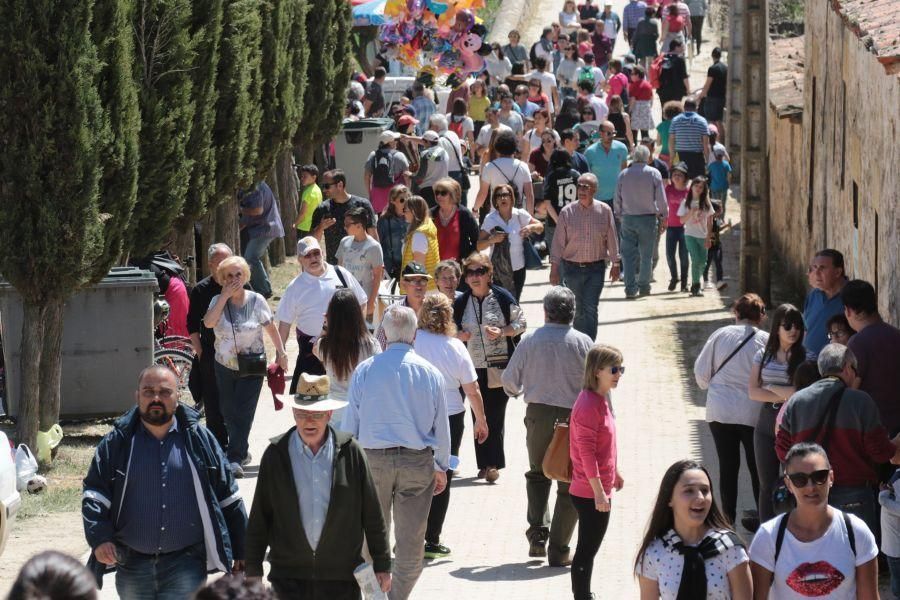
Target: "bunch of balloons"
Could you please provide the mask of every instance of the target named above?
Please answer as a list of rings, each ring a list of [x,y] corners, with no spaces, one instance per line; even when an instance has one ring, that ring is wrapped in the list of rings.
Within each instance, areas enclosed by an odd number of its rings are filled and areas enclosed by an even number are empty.
[[[383,14],[389,23],[380,27],[380,39],[389,56],[415,69],[446,74],[456,74],[463,77],[481,72],[484,68],[484,56],[490,53],[490,46],[483,41],[488,31],[477,21],[476,12],[484,6],[484,0],[387,0]]]

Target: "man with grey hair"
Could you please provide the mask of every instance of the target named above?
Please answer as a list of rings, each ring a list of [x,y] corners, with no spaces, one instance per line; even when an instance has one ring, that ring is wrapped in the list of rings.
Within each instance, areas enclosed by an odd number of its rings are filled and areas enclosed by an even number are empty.
[[[650,283],[652,272],[653,249],[658,240],[657,233],[665,225],[668,214],[668,206],[660,172],[649,165],[650,151],[645,145],[638,145],[633,152],[633,162],[618,175],[613,211],[621,225],[621,244],[626,298],[632,299],[650,294]]]
[[[411,308],[398,306],[385,314],[382,323],[387,343],[385,352],[359,363],[353,374],[348,391],[348,404],[341,427],[358,439],[367,455],[388,530],[393,516],[396,541],[391,600],[407,600],[423,568],[425,534],[432,496],[441,493],[446,485],[450,444],[449,419],[443,393],[443,377],[437,369],[415,352],[412,346],[417,327],[416,314]]]
[[[439,112],[429,116],[429,129],[437,133],[440,139],[438,143],[446,152],[449,158],[448,163],[448,175],[460,184],[463,192],[462,205],[467,204],[465,195],[470,186],[468,176],[464,170],[462,145],[457,134],[449,129],[447,117]]]
[[[203,324],[203,318],[209,308],[213,298],[221,293],[222,287],[215,277],[218,266],[223,260],[233,255],[231,248],[222,242],[210,245],[207,251],[207,268],[209,275],[197,283],[191,292],[187,317],[187,327],[193,349],[196,355],[196,371],[188,385],[196,405],[203,405],[206,417],[206,425],[223,448],[227,448],[228,436],[220,406],[215,371],[214,349],[215,333]],[[244,287],[249,289],[249,283]]]
[[[818,354],[819,371],[825,378],[795,393],[787,404],[776,438],[776,453],[783,462],[792,445],[801,442],[818,442],[827,449],[834,473],[834,485],[829,494],[829,504],[859,517],[875,532],[878,525],[878,516],[876,496],[879,479],[877,465],[889,462],[900,465],[900,436],[891,440],[881,420],[878,408],[869,394],[853,388],[857,378],[855,357],[850,349],[838,344],[828,344]]]
[[[591,337],[572,328],[576,303],[575,294],[567,287],[555,286],[548,291],[543,300],[545,325],[525,334],[511,357],[502,377],[504,388],[511,397],[523,393],[527,404],[525,417],[526,443],[530,467],[525,475],[526,483],[529,557],[548,557],[549,566],[565,566],[571,564],[569,545],[577,520],[577,514],[569,496],[569,483],[557,482],[557,492],[552,521],[549,512],[549,499],[552,483],[543,473],[542,463],[544,455],[553,437],[556,422],[567,422],[580,389],[586,357],[593,342]]]

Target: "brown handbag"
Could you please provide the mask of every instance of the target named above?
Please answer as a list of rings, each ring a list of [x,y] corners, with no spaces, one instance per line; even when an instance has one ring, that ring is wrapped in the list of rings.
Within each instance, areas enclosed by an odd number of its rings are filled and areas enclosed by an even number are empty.
[[[546,478],[567,483],[571,482],[572,474],[572,465],[569,453],[569,423],[559,420],[555,425],[552,439],[545,453],[542,463],[542,469]]]

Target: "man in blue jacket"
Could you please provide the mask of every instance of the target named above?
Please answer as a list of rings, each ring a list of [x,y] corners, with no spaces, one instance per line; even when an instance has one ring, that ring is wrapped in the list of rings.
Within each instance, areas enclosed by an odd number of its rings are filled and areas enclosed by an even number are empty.
[[[199,424],[198,413],[179,404],[175,373],[164,366],[154,365],[141,371],[136,398],[137,405],[117,421],[115,428],[100,441],[83,485],[82,512],[86,538],[93,552],[88,564],[101,584],[104,572],[115,569],[117,592],[121,598],[162,600],[187,598],[205,582],[208,571],[243,571],[244,545],[247,517],[239,491],[220,447],[211,432]]]

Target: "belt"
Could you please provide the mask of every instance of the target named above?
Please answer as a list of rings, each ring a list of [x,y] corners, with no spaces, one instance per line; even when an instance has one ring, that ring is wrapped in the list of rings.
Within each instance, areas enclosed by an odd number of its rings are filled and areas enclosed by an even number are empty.
[[[193,544],[174,551],[165,552],[149,553],[140,552],[128,546],[125,546],[128,552],[137,556],[144,558],[158,559],[159,558],[183,553],[200,544]]]
[[[380,448],[364,448],[365,453],[388,454],[418,453],[431,452],[431,448],[415,449],[397,446],[398,447]]]
[[[569,265],[581,268],[587,268],[599,265],[604,265],[605,261],[603,260],[587,262],[579,262],[571,261],[563,259],[563,262]]]

